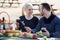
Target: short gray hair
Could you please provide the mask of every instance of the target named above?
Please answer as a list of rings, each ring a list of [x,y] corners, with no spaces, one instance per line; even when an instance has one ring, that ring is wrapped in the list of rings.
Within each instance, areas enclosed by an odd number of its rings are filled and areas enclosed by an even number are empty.
[[[23,9],[26,9],[30,6],[32,6],[32,4],[26,3],[25,3],[23,7],[25,8]]]

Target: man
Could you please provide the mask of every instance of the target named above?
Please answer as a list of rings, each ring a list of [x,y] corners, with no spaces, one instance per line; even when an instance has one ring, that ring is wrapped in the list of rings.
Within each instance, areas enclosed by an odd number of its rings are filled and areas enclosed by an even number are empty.
[[[32,29],[34,30],[29,29],[29,32],[35,33],[41,30],[42,27],[45,27],[47,29],[45,31],[47,32],[42,32],[43,35],[53,37],[60,37],[60,19],[55,15],[53,13],[49,4],[47,3],[43,3],[39,6],[39,10],[42,16],[43,16],[40,20],[37,26],[35,27],[37,28]]]

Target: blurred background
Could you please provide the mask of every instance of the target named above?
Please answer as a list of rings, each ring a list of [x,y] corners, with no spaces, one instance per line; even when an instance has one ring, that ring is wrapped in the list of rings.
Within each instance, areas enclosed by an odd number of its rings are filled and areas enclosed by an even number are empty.
[[[60,16],[60,0],[0,0],[0,17],[2,20],[2,16],[3,18],[4,16],[7,21],[11,20],[9,21],[14,21],[20,17],[18,16],[22,16],[24,14],[23,7],[21,7],[25,4],[23,3],[31,3],[33,6],[33,14],[39,18],[40,16],[40,12],[39,14],[38,8],[39,4],[44,3],[42,2],[46,2],[50,4],[52,8],[53,12],[55,12],[55,13],[59,18]]]

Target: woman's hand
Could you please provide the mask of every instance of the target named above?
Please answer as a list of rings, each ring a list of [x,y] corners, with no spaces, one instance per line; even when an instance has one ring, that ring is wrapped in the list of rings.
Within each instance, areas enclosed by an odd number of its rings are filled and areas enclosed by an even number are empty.
[[[25,26],[26,31],[29,33],[30,31],[30,34],[32,29],[29,27],[27,27]]]

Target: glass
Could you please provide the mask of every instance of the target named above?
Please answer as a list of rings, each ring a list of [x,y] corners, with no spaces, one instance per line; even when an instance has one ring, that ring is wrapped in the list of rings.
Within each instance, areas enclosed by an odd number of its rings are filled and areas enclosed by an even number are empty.
[[[10,25],[9,27],[10,24],[6,23],[8,24],[5,24],[5,29],[9,29]]]
[[[45,30],[47,29],[44,27],[42,27],[41,30],[43,32],[47,32]]]
[[[21,20],[17,19],[16,18],[16,22],[19,22]]]
[[[46,30],[46,27],[42,27],[41,30]]]
[[[3,30],[3,25],[0,25],[0,30]]]
[[[7,23],[6,25],[5,23],[5,29],[9,29],[9,25],[11,25]],[[3,27],[2,23],[1,25],[0,23],[0,30],[4,30]]]

